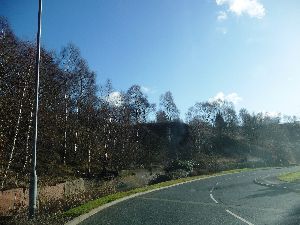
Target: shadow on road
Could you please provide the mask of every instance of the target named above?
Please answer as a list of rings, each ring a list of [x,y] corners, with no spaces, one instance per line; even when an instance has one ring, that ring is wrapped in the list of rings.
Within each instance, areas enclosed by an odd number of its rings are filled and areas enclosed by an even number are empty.
[[[295,193],[299,195],[299,204],[298,204],[294,207],[282,215],[282,219],[275,224],[278,225],[299,225],[300,223],[300,192],[297,188],[297,190],[293,189],[293,187],[298,185],[288,184],[290,185],[278,185],[274,187],[266,187],[266,189],[258,190],[256,194],[249,195],[243,199],[251,199],[256,198],[271,197],[269,198],[275,197],[275,198],[286,194]],[[289,186],[287,188],[283,188],[287,186]]]
[[[264,197],[272,197],[276,196],[290,193],[295,191],[290,189],[286,189],[275,187],[266,187],[266,189],[256,191],[259,193],[249,195],[243,199],[250,199]]]
[[[287,214],[283,217],[282,221],[279,221],[278,225],[299,225],[300,223],[300,204],[299,202],[299,206],[298,206],[292,210]]]

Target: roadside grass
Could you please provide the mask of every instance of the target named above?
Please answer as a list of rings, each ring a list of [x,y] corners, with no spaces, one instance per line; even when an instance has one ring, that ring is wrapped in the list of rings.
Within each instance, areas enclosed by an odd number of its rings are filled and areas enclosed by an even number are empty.
[[[128,191],[120,192],[101,197],[97,199],[88,202],[77,207],[71,209],[63,213],[62,214],[63,217],[73,218],[89,212],[94,209],[103,205],[122,198],[135,194],[152,190],[159,188],[166,187],[173,185],[182,183],[199,179],[203,179],[212,177],[220,175],[230,174],[237,173],[245,171],[256,170],[252,168],[245,168],[243,169],[236,169],[225,171],[220,172],[208,175],[204,175],[182,178],[168,181],[139,188],[133,189]]]
[[[290,182],[299,181],[300,179],[300,171],[296,171],[298,172],[292,172],[279,175],[277,178],[282,181],[286,182]]]

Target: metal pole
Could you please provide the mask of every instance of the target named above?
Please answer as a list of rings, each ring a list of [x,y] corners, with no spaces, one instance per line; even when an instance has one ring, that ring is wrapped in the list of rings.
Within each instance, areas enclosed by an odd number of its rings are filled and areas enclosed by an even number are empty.
[[[38,117],[39,95],[39,80],[40,58],[40,48],[41,28],[41,24],[42,4],[42,0],[39,0],[38,19],[37,43],[36,50],[36,57],[35,78],[36,85],[35,90],[35,100],[34,105],[35,109],[34,118],[34,137],[33,141],[32,158],[32,168],[30,180],[29,201],[29,218],[34,218],[35,216],[37,205],[37,184],[36,163],[37,142],[38,124]]]

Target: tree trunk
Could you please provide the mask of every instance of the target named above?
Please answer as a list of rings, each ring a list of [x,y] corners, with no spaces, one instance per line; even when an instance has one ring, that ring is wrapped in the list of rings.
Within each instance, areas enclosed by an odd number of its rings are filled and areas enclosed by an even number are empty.
[[[14,156],[16,142],[18,135],[19,131],[19,127],[22,116],[23,105],[23,101],[26,91],[27,85],[26,83],[23,89],[22,97],[20,101],[20,104],[18,117],[17,122],[15,128],[15,135],[14,133],[13,143],[10,155],[8,164],[4,174],[3,180],[1,185],[1,189],[3,189],[5,181],[13,159],[13,154]]]
[[[30,133],[32,125],[33,117],[33,103],[32,105],[30,115],[29,123],[27,132],[26,136],[26,140],[25,155],[25,159],[23,167],[23,171],[25,171],[28,161],[29,151],[29,145]]]
[[[63,160],[63,164],[66,165],[66,161],[67,149],[67,128],[68,116],[67,95],[65,92],[65,124],[64,139],[64,151]]]

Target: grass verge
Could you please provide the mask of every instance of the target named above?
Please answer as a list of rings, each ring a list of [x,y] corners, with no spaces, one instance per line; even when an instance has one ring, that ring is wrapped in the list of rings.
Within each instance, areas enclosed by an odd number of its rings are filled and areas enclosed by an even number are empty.
[[[165,187],[198,179],[203,179],[211,177],[218,175],[237,173],[245,171],[253,170],[255,169],[245,168],[243,169],[237,169],[225,171],[209,175],[203,175],[191,177],[181,178],[176,180],[172,180],[160,183],[147,186],[130,190],[129,191],[114,193],[116,194],[111,194],[88,202],[84,204],[77,207],[71,209],[63,213],[62,216],[65,217],[73,218],[89,212],[93,209],[121,198],[142,192],[148,191],[159,188]]]
[[[300,179],[300,171],[296,171],[298,172],[292,172],[279,175],[277,178],[282,181],[286,182],[290,182],[299,181]]]

